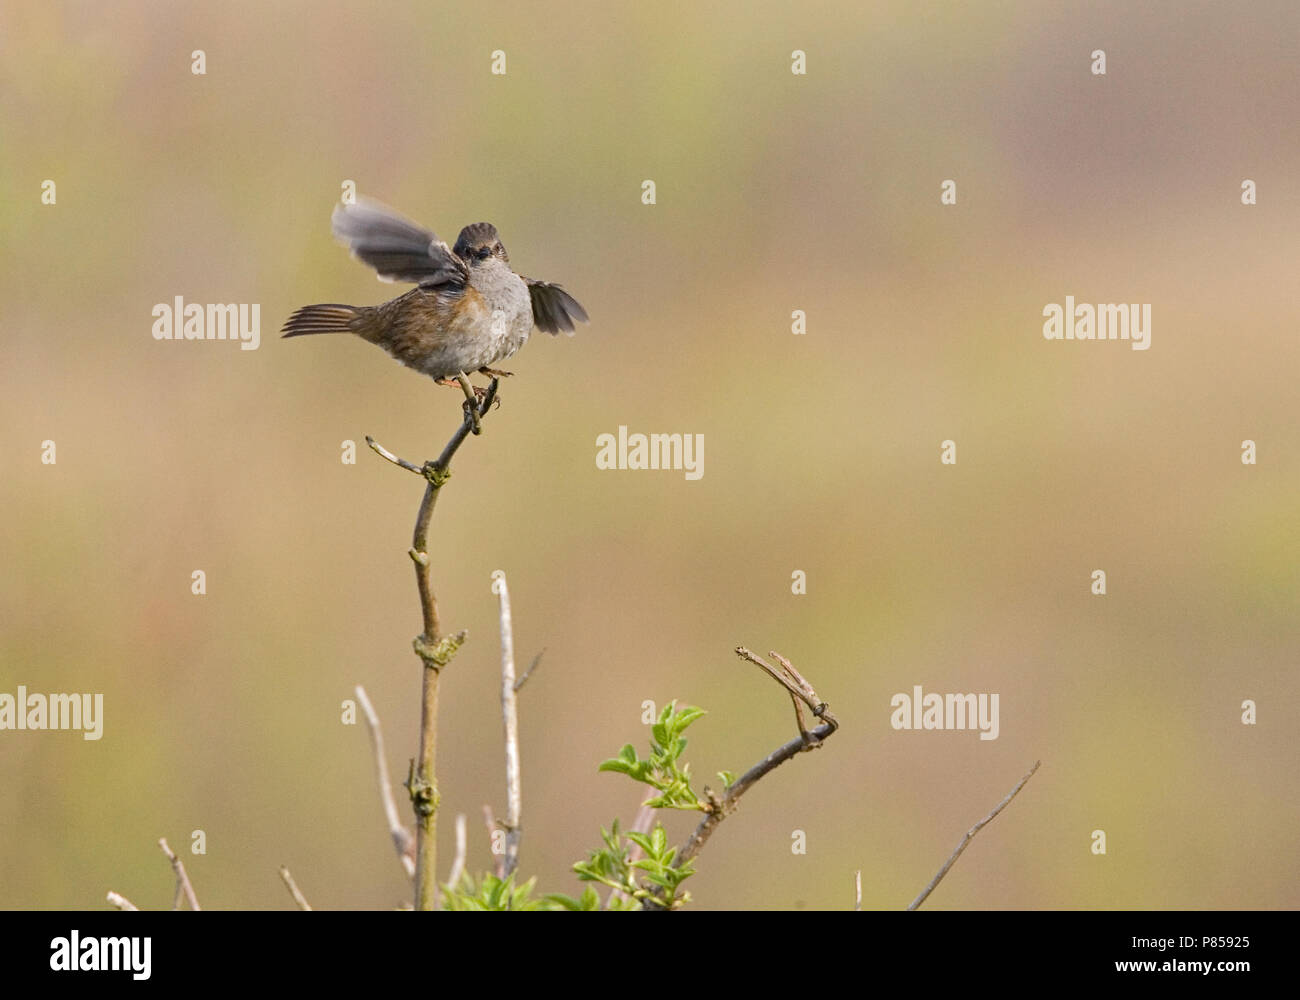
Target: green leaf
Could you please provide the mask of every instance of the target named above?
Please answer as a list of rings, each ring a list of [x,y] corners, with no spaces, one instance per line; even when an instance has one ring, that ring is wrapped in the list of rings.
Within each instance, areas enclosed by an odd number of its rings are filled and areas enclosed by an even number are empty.
[[[641,782],[651,784],[653,776],[653,768],[650,762],[646,761],[639,761],[635,767],[629,772],[633,778]]]

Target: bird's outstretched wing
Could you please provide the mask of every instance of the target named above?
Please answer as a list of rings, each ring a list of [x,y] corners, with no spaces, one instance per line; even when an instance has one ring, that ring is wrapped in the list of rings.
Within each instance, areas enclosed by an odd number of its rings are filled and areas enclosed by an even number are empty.
[[[529,289],[535,326],[541,331],[555,335],[562,331],[572,335],[575,329],[575,321],[588,321],[588,315],[580,303],[559,285],[534,279],[524,278]]]
[[[468,268],[434,233],[404,218],[378,202],[364,199],[355,203],[337,205],[331,218],[334,236],[347,246],[356,257],[377,271],[380,280],[418,283],[422,287],[455,287],[464,285],[468,278]]]

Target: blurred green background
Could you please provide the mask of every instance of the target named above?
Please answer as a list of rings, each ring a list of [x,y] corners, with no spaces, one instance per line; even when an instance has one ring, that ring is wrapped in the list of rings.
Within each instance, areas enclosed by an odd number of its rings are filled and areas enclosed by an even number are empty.
[[[1300,853],[1296,726],[1300,536],[1297,425],[1297,6],[1188,3],[760,4],[4,3],[0,11],[0,421],[0,691],[103,691],[106,734],[0,732],[0,907],[101,908],[110,887],[149,909],[170,906],[173,876],[155,840],[180,848],[206,908],[291,908],[276,871],[286,863],[317,908],[388,908],[410,898],[383,824],[365,728],[340,725],[340,705],[362,681],[383,718],[395,777],[403,778],[419,724],[418,610],[407,549],[422,483],[365,450],[366,433],[416,462],[436,455],[460,418],[458,398],[354,338],[277,339],[284,317],[309,301],[377,302],[396,294],[331,240],[328,219],[345,179],[451,240],[466,222],[494,221],[519,272],[564,283],[593,317],[574,339],[537,337],[511,362],[501,408],[460,454],[434,520],[435,582],[445,626],[471,632],[442,685],[441,863],[450,863],[454,814],[469,814],[472,869],[490,863],[481,806],[504,807],[494,569],[508,572],[520,664],[547,652],[521,697],[525,833],[520,867],[547,891],[578,891],[568,867],[598,842],[598,826],[636,814],[638,787],[595,766],[629,740],[644,749],[643,700],[705,706],[686,755],[701,779],[746,768],[794,733],[788,698],[731,648],[779,649],[809,676],[844,724],[831,742],[767,777],[714,837],[689,885],[700,908],[850,907],[860,867],[866,907],[901,908],[924,886],[961,837],[1039,757],[1044,766],[1011,807],[979,836],[926,906],[933,908],[1294,908]],[[915,686],[1001,693],[1001,735],[894,732],[888,699]],[[1064,299],[1153,303],[1153,347],[1044,341],[1041,308]],[[152,340],[152,305],[185,301],[261,303],[262,347]],[[595,437],[618,428],[705,435],[705,475],[597,471]],[[957,181],[958,205],[940,206],[940,182]],[[942,440],[957,441],[958,466],[939,464]],[[1108,596],[1088,592],[1095,568],[1108,571]],[[1239,722],[1246,698],[1259,701],[1259,726]],[[1259,465],[1240,464],[1244,438],[1258,441]],[[207,855],[187,854],[193,829],[207,832]],[[339,462],[345,438],[362,444],[355,466]],[[1259,205],[1240,205],[1243,179],[1258,183]],[[1090,854],[1092,830],[1107,831],[1109,855]],[[790,73],[791,50],[807,51],[807,76]],[[192,570],[207,572],[208,595],[190,595]],[[807,596],[790,594],[793,570],[808,572]],[[57,206],[40,204],[42,180],[57,182]],[[190,74],[191,50],[206,51],[207,75]],[[807,336],[790,334],[794,309],[808,313]],[[1107,51],[1107,75],[1088,71],[1095,48]],[[657,182],[657,205],[641,204],[642,180]]]

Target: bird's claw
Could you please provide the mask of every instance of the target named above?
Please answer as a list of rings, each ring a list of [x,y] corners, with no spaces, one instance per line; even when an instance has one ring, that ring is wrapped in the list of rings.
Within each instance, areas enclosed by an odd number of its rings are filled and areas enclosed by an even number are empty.
[[[481,434],[481,423],[480,410],[482,398],[481,393],[485,391],[475,387],[474,392],[477,401],[472,401],[467,399],[463,405],[467,419],[469,419],[472,425],[472,432],[476,435]]]

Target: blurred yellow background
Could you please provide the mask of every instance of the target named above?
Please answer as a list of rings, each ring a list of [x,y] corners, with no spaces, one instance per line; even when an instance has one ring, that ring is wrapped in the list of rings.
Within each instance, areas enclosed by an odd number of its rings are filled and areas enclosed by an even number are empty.
[[[645,751],[642,701],[701,704],[687,756],[702,784],[748,767],[795,733],[788,698],[731,648],[786,653],[839,714],[841,732],[763,780],[709,843],[688,886],[699,908],[849,907],[860,867],[866,907],[901,908],[925,885],[961,837],[1041,757],[1040,773],[965,853],[927,908],[1281,908],[1300,904],[1300,784],[1296,764],[1300,451],[1297,442],[1298,7],[1202,3],[751,4],[6,3],[0,13],[0,422],[0,691],[104,692],[104,734],[0,732],[0,907],[101,908],[110,887],[148,909],[170,906],[173,880],[156,838],[181,850],[205,908],[291,908],[276,868],[286,863],[317,908],[391,908],[410,897],[385,831],[365,728],[340,725],[340,705],[364,682],[383,719],[395,778],[416,749],[419,613],[407,550],[422,483],[365,450],[366,433],[412,461],[435,457],[460,419],[459,398],[353,338],[277,339],[282,320],[305,302],[375,303],[397,294],[331,240],[328,219],[345,179],[451,240],[464,223],[494,221],[520,273],[564,283],[592,315],[574,339],[536,336],[509,364],[502,405],[460,453],[433,522],[434,580],[445,626],[471,635],[442,682],[440,861],[450,863],[454,814],[469,814],[472,869],[490,864],[480,807],[504,808],[494,569],[508,572],[520,664],[547,653],[521,696],[525,831],[520,866],[545,891],[579,892],[568,867],[598,843],[598,826],[636,814],[638,786],[595,767],[629,740]],[[1041,308],[1066,298],[1153,304],[1152,347],[1044,341]],[[928,691],[1000,693],[1001,736],[893,731],[888,700],[918,684]],[[261,348],[153,340],[151,308],[185,301],[261,303]],[[705,435],[705,474],[597,471],[595,438],[618,429]],[[1259,702],[1259,725],[1240,724],[1242,700]],[[1108,595],[1089,594],[1095,568],[1108,571]],[[1245,178],[1258,183],[1259,205],[1240,204]],[[206,831],[207,855],[187,853],[194,829]],[[939,464],[944,439],[957,442],[958,465]],[[192,570],[207,572],[207,596],[190,594]],[[1246,438],[1258,442],[1258,466],[1239,461]],[[790,73],[792,50],[807,51],[807,75]],[[1092,50],[1107,51],[1107,75],[1090,73]],[[807,596],[791,595],[792,571],[808,573]],[[959,202],[941,206],[940,182],[952,178]],[[339,462],[346,439],[361,445],[355,466]],[[669,832],[684,837],[693,817],[671,814]],[[1105,858],[1088,850],[1095,829],[1108,834]]]

